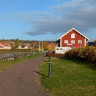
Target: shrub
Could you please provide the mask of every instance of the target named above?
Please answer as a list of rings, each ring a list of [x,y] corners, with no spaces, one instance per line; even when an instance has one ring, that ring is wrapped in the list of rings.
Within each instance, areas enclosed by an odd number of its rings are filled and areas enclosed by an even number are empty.
[[[66,57],[75,58],[81,59],[87,62],[96,63],[96,47],[92,46],[87,46],[83,48],[78,48],[67,51],[65,54],[61,54],[49,53],[47,54],[50,55],[52,57],[58,57],[62,58]]]
[[[57,54],[53,53],[49,53],[46,55],[53,57],[64,57],[64,54]]]
[[[67,52],[65,54],[66,57],[73,57],[81,59],[87,62],[96,63],[96,47],[91,46],[87,46],[83,48],[79,48],[70,50]]]

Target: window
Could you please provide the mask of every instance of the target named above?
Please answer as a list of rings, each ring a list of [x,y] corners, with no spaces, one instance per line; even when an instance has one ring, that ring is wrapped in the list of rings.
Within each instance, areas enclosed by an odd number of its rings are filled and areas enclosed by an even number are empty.
[[[64,40],[64,44],[65,42],[67,45],[68,41],[69,40]]]
[[[71,40],[71,43],[74,44],[75,44],[75,40]]]
[[[63,50],[61,47],[60,50]]]
[[[6,44],[5,46],[7,47],[9,45]]]
[[[82,45],[82,40],[78,40],[78,44],[80,44],[81,43]]]
[[[71,38],[75,38],[75,34],[73,32],[71,35]]]
[[[0,48],[3,48],[3,46],[0,46]]]
[[[56,50],[59,50],[59,48],[56,48]]]

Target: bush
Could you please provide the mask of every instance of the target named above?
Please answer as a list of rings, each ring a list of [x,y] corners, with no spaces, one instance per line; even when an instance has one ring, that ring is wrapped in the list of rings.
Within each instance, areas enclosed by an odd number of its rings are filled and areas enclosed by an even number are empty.
[[[50,55],[52,57],[58,57],[62,58],[66,57],[75,58],[82,59],[82,60],[87,62],[96,63],[96,47],[92,46],[87,46],[83,48],[78,48],[67,51],[65,54],[60,54],[50,53],[46,54],[49,56]]]
[[[65,53],[65,57],[73,57],[81,59],[87,62],[96,63],[96,47],[90,46],[85,46],[87,47],[74,49],[68,51],[68,52]]]
[[[64,57],[64,54],[58,54],[52,53],[48,53],[47,56],[56,57]]]

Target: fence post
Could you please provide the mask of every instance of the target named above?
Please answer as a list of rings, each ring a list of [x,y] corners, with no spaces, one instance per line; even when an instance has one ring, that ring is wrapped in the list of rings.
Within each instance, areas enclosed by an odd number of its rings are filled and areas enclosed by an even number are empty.
[[[51,78],[51,73],[52,67],[52,63],[50,59],[50,54],[49,57],[49,72],[48,77]]]

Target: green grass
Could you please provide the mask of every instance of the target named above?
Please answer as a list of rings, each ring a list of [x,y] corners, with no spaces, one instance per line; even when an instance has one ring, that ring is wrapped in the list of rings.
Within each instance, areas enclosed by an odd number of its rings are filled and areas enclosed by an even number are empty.
[[[15,60],[9,61],[0,62],[0,72],[1,72],[8,69],[9,67],[14,65],[20,62],[22,62],[29,59],[35,58],[41,56],[40,54],[33,54],[33,55],[20,58]]]
[[[44,75],[41,75],[41,80],[43,88],[47,90],[46,91],[50,93],[54,96],[96,96],[96,69],[93,67],[91,67],[85,63],[81,61],[76,60],[64,59],[55,58],[51,58],[52,60],[52,77],[50,78],[48,78],[48,59],[47,57],[45,61],[43,61],[43,62],[39,67],[39,72]]]

